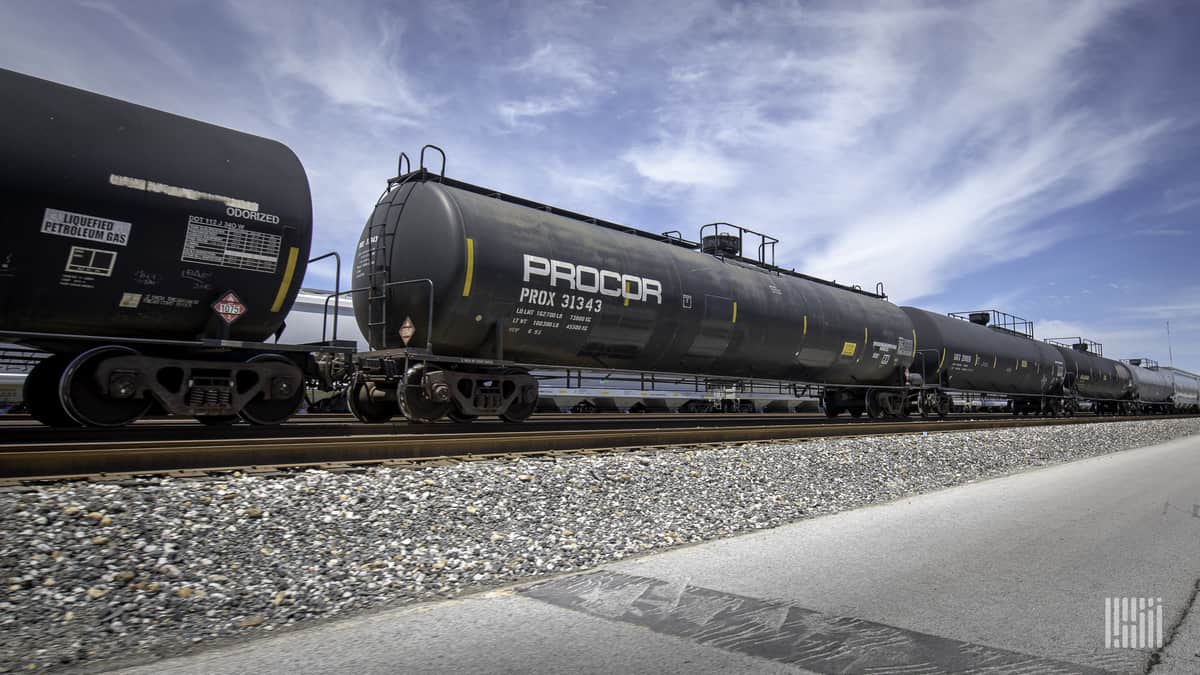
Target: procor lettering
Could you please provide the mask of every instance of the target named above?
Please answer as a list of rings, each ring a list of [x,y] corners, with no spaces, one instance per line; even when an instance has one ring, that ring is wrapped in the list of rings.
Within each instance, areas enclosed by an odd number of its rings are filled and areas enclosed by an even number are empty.
[[[571,290],[586,293],[596,293],[606,296],[627,298],[632,301],[650,302],[652,297],[657,304],[662,304],[661,283],[657,280],[556,260],[524,253],[524,263],[523,282],[528,283],[535,277],[545,277],[552,288],[562,284]]]

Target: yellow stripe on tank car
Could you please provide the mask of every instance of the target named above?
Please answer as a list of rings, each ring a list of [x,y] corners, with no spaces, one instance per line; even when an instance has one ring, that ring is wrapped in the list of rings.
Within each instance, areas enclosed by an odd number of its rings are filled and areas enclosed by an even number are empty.
[[[737,303],[735,300],[733,303],[733,307],[731,323],[736,323],[737,319]]]
[[[803,315],[803,326],[802,337],[806,337],[807,333],[807,315]]]
[[[469,297],[471,290],[473,281],[474,259],[474,242],[472,238],[466,238],[466,252],[467,256],[466,267],[466,273],[464,285],[462,293],[462,297]]]
[[[288,257],[283,276],[270,312],[276,313],[280,312],[287,296],[287,291],[290,286],[293,279],[298,259],[299,247],[290,247]]]
[[[630,291],[630,282],[626,280],[623,284],[623,302],[624,306],[628,307],[630,303],[629,293]]]
[[[946,348],[944,347],[940,357],[937,369],[939,372],[942,368],[946,355]]]

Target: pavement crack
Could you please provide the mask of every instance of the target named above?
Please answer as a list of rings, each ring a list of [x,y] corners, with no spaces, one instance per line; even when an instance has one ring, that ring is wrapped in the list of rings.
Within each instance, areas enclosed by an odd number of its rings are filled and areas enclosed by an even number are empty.
[[[1156,667],[1162,664],[1163,656],[1171,646],[1173,642],[1196,603],[1197,598],[1200,593],[1200,578],[1193,585],[1192,591],[1183,610],[1179,615],[1177,620],[1170,626],[1164,638],[1163,644],[1152,653],[1147,663],[1145,673],[1152,673]]]

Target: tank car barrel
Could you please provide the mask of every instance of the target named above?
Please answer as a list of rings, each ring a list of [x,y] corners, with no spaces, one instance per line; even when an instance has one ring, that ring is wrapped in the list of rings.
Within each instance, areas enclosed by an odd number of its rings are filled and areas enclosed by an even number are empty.
[[[26,397],[36,417],[51,424],[121,425],[156,407],[220,424],[242,417],[256,423],[276,423],[291,414],[301,400],[305,352],[262,349],[261,341],[279,332],[303,281],[312,235],[312,205],[305,171],[291,150],[277,142],[0,69],[0,86],[7,98],[0,110],[0,220],[6,229],[0,251],[0,337],[37,346],[55,355],[38,366],[26,380]],[[221,352],[207,346],[214,340],[227,340]]]

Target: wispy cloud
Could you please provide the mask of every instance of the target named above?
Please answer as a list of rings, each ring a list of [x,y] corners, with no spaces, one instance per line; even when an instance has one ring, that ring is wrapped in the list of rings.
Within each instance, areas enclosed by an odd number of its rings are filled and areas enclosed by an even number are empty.
[[[522,98],[501,100],[495,108],[505,122],[511,126],[519,124],[529,119],[586,108],[610,90],[605,81],[608,76],[596,63],[590,52],[582,46],[550,42],[537,48],[530,53],[517,59],[506,67],[507,80],[515,90],[533,92]]]
[[[1163,215],[1169,215],[1189,211],[1200,205],[1200,182],[1168,188],[1163,192]]]
[[[1146,357],[1157,359],[1162,366],[1174,364],[1185,369],[1195,369],[1200,350],[1196,345],[1195,338],[1200,332],[1200,321],[1172,321],[1169,341],[1165,321],[1149,323],[1143,321],[1135,323],[1120,323],[1050,319],[1035,320],[1035,330],[1038,338],[1071,337],[1083,337],[1100,342],[1103,346],[1103,355],[1108,358],[1119,359]]]
[[[101,13],[115,20],[139,42],[149,55],[168,66],[180,75],[192,76],[196,69],[174,46],[112,3],[99,0],[83,0],[78,3],[81,7]]]
[[[681,52],[672,70],[670,101],[658,110],[655,139],[635,147],[625,155],[644,179],[696,186],[678,199],[701,220],[723,210],[725,218],[786,234],[807,272],[866,284],[884,278],[898,298],[909,299],[937,292],[959,273],[1040,251],[1079,231],[1067,211],[1123,187],[1152,154],[1155,144],[1171,127],[1171,120],[1148,115],[1114,119],[1101,111],[1075,106],[1075,96],[1093,79],[1082,54],[1120,8],[1110,3],[1078,3],[1067,8],[1026,6],[1018,13],[1006,2],[975,4],[965,11],[934,10],[761,12],[745,17],[741,30],[762,39],[717,41]]]
[[[1186,320],[1200,320],[1200,300],[1196,300],[1196,294],[1188,298],[1181,298],[1167,302],[1156,302],[1151,304],[1129,307],[1125,310],[1130,316],[1148,319],[1173,320],[1181,319]]]
[[[583,106],[581,99],[571,94],[563,94],[555,96],[538,96],[522,100],[504,101],[499,102],[496,108],[501,117],[510,125],[515,125],[528,118],[536,118],[577,109]]]
[[[419,93],[403,65],[399,44],[405,37],[406,25],[402,14],[380,8],[377,15],[365,15],[330,4],[315,5],[298,12],[288,3],[260,2],[233,2],[228,5],[231,16],[257,40],[259,64],[265,79],[288,81],[310,87],[332,104],[365,107],[387,115],[396,123],[416,122],[430,111],[430,100]]]
[[[742,166],[721,158],[721,153],[712,144],[692,139],[670,139],[651,146],[641,146],[624,153],[623,158],[634,166],[641,176],[660,183],[711,188],[728,188],[733,186],[742,175]]]
[[[595,91],[604,87],[599,70],[586,50],[579,45],[547,44],[536,49],[526,57],[511,65],[509,69],[513,72],[540,79],[568,84],[577,89],[585,91]]]
[[[1155,288],[1151,298],[1141,302],[1133,301],[1127,296],[1117,299],[1098,316],[1080,319],[1067,319],[1042,315],[1035,321],[1037,337],[1082,336],[1104,343],[1104,355],[1110,358],[1148,357],[1157,359],[1162,365],[1167,365],[1172,358],[1177,366],[1200,372],[1200,300],[1200,287],[1192,285],[1172,288]],[[1167,325],[1171,324],[1169,339]]]
[[[1176,237],[1190,235],[1189,231],[1184,229],[1168,227],[1158,227],[1154,228],[1144,228],[1136,230],[1130,234],[1133,236]]]

